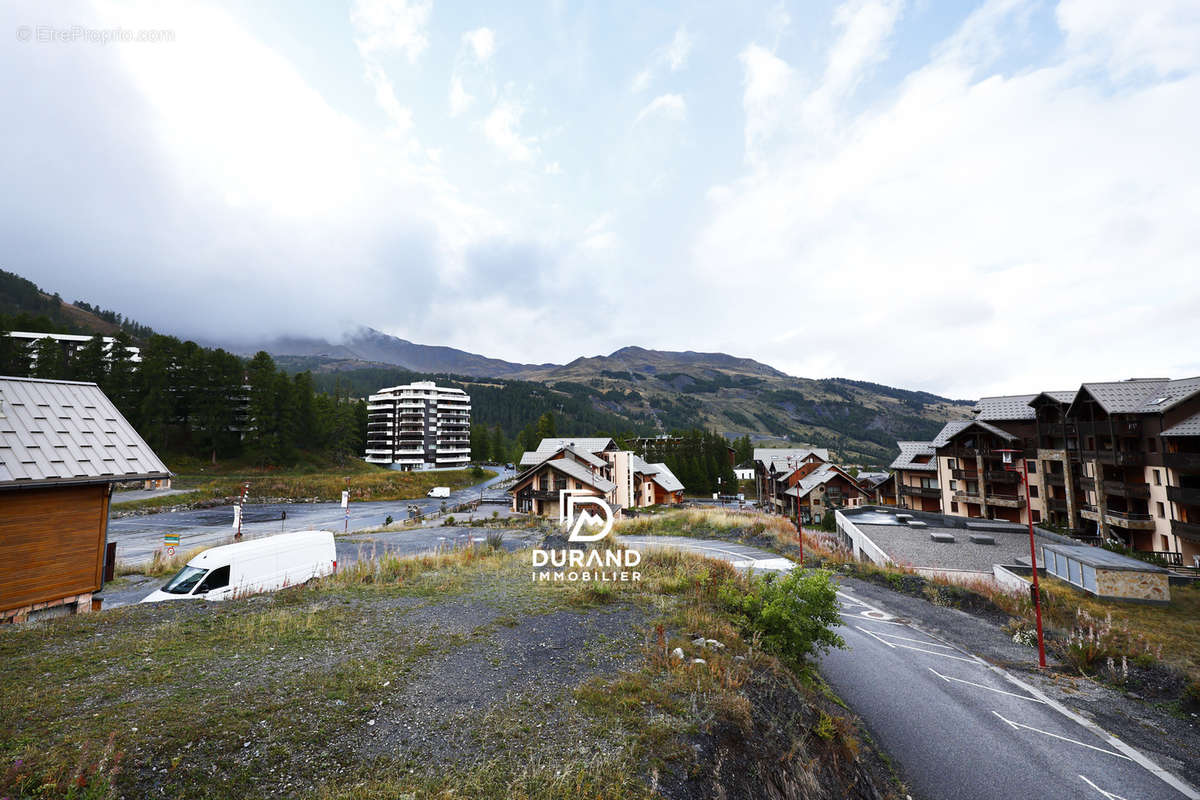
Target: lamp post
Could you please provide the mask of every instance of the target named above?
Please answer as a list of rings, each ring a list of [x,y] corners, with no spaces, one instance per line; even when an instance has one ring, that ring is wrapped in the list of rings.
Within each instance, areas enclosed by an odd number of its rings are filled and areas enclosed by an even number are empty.
[[[1040,600],[1037,560],[1028,477],[1028,462],[1021,454],[1022,469],[1018,470],[1013,462],[1014,454],[1019,454],[1023,451],[1007,449],[998,450],[1002,455],[1002,459],[1005,470],[1018,472],[1022,477],[1026,496],[1026,512],[1028,524],[1032,573],[1032,598],[1034,603],[1038,643],[1039,665],[1042,669],[1047,667],[1046,661]]]
[[[796,521],[798,532],[799,543],[800,551],[799,555],[801,568],[804,568],[804,545],[803,538],[804,532],[801,520],[799,497],[797,495],[796,506]]]

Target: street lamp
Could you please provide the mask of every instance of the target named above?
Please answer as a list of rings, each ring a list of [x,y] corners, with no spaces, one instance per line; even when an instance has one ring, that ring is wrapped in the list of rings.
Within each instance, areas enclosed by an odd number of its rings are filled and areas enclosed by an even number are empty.
[[[1018,470],[1013,462],[1014,455],[1023,451],[1008,449],[1002,449],[997,451],[1001,454],[1004,470],[1017,472],[1022,476],[1026,497],[1026,513],[1028,521],[1032,574],[1032,594],[1035,610],[1039,657],[1039,666],[1043,668],[1047,667],[1045,652],[1039,586],[1037,560],[1028,477],[1028,461],[1022,456],[1022,469]]]

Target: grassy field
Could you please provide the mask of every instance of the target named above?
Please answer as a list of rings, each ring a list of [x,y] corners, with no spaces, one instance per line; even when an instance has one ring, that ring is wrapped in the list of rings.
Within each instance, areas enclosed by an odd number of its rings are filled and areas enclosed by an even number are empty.
[[[422,498],[433,486],[449,486],[452,490],[472,485],[496,476],[494,471],[482,469],[478,475],[472,469],[433,472],[425,471],[401,472],[355,460],[339,468],[311,465],[286,470],[245,468],[232,464],[214,466],[192,461],[171,464],[171,469],[176,472],[172,487],[189,490],[185,493],[122,503],[115,506],[116,511],[149,510],[236,498],[242,491],[243,484],[249,483],[250,502],[267,498],[286,498],[300,500],[338,501],[348,481],[352,499],[360,501],[384,501]]]
[[[269,595],[215,604],[169,603],[74,617],[0,632],[0,661],[6,666],[0,699],[0,796],[116,798],[154,795],[225,798],[298,796],[336,800],[379,798],[531,798],[756,797],[764,784],[807,788],[793,796],[870,797],[870,785],[900,798],[904,794],[869,756],[858,729],[804,666],[772,654],[744,618],[730,611],[729,598],[753,593],[755,587],[728,565],[684,555],[647,555],[641,584],[555,584],[530,581],[529,551],[510,553],[484,545],[440,556],[364,561],[318,583]],[[722,646],[692,643],[699,636]]]

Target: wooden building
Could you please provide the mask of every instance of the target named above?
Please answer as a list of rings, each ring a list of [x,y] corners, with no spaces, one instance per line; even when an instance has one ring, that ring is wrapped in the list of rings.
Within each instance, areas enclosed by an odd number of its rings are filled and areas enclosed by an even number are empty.
[[[6,377],[0,377],[0,621],[24,621],[30,617],[92,610],[93,593],[102,587],[111,489],[114,482],[169,479],[170,472],[96,384]]]

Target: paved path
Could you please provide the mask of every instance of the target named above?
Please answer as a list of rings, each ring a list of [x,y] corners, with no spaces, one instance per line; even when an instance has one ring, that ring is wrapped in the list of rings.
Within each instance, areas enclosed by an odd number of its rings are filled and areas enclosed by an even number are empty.
[[[819,660],[820,672],[857,714],[862,717],[883,749],[897,761],[915,796],[932,800],[1009,800],[1020,797],[1087,798],[1091,800],[1148,800],[1152,798],[1200,798],[1192,788],[1156,767],[1147,757],[1025,683],[967,651],[916,626],[844,588],[839,593],[843,623],[838,630],[849,648],[829,652]],[[627,544],[682,549],[728,560],[743,569],[783,571],[796,567],[790,560],[744,545],[685,537],[622,536]]]
[[[620,536],[621,541],[634,547],[677,549],[698,553],[710,557],[730,561],[736,568],[756,571],[774,571],[787,572],[796,566],[793,562],[764,550],[741,544],[708,539],[668,536],[640,535],[636,536]]]
[[[389,515],[397,522],[407,518],[409,506],[418,506],[424,514],[438,511],[443,503],[452,506],[480,498],[481,489],[489,497],[497,494],[486,490],[490,485],[512,475],[501,468],[501,474],[480,484],[452,492],[448,499],[422,498],[410,500],[350,503],[349,518],[338,503],[248,504],[244,509],[242,530],[244,538],[254,538],[288,531],[322,529],[340,532],[347,528],[351,531],[382,526]],[[233,505],[214,508],[167,512],[109,520],[108,540],[117,542],[117,560],[122,563],[139,564],[150,560],[155,550],[162,547],[164,533],[178,533],[180,537],[179,549],[185,552],[193,547],[224,543],[233,536]],[[504,513],[504,506],[484,504],[477,513],[489,516],[494,509]]]
[[[1197,797],[1194,791],[1168,774],[1159,774],[1146,757],[1015,677],[843,588],[839,593],[843,623],[839,630],[849,649],[831,651],[820,659],[821,674],[866,722],[877,742],[898,762],[916,797],[941,800],[1043,797],[1106,800]]]

